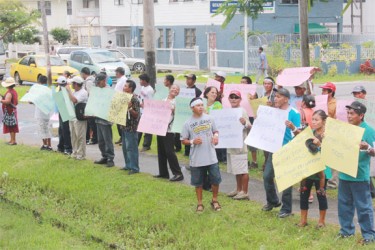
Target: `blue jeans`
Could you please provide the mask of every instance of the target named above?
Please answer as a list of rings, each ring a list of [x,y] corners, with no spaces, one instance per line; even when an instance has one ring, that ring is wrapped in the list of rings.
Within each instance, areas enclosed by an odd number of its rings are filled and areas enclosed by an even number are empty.
[[[138,140],[138,133],[136,132],[130,132],[122,130],[122,148],[125,161],[125,168],[132,170],[136,172],[139,172],[139,161]]]
[[[338,212],[339,222],[341,227],[340,232],[343,235],[351,235],[355,233],[355,226],[353,222],[354,212],[356,208],[358,220],[363,238],[368,240],[375,239],[375,235],[373,219],[373,212],[372,201],[370,191],[370,186],[369,182],[353,182],[349,181],[339,180],[338,195]]]
[[[274,180],[275,175],[274,174],[274,170],[272,160],[272,153],[269,153],[269,155],[266,162],[264,172],[263,171],[264,186],[266,193],[267,204],[275,205],[279,203],[279,199],[277,195]],[[292,211],[292,187],[289,188],[283,191],[282,196],[282,206],[280,211],[280,215],[282,213],[291,213]]]

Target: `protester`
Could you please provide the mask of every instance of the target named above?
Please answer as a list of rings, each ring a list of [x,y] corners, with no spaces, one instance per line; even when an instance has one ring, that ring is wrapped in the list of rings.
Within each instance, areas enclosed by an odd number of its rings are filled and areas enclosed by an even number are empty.
[[[304,95],[302,100],[301,109],[300,107],[301,121],[301,127],[304,128],[310,126],[311,128],[312,121],[312,117],[314,112],[315,102],[315,97],[311,95]]]
[[[219,82],[220,82],[220,86],[219,93],[217,99],[217,101],[221,102],[221,101],[223,97],[225,81],[226,77],[226,73],[222,71],[219,71],[215,73],[215,80]]]
[[[353,88],[352,93],[353,97],[360,99],[366,99],[366,96],[367,92],[364,86],[360,85],[358,85]]]
[[[268,67],[268,63],[266,55],[264,51],[263,47],[259,47],[258,54],[259,52],[259,61],[258,70],[256,78],[256,84],[258,84],[261,75],[262,76],[266,77],[268,76],[267,71]]]
[[[248,190],[248,185],[249,179],[248,168],[247,153],[248,155],[247,146],[244,142],[242,148],[227,148],[227,172],[235,175],[236,181],[237,186],[235,190],[229,193],[228,196],[236,200],[240,200],[249,199]],[[240,91],[233,90],[230,93],[228,98],[232,108],[240,108],[242,111],[242,115],[239,121],[243,126],[243,142],[246,138],[249,130],[251,126],[246,110],[240,106],[242,100]],[[245,155],[242,162],[236,159],[241,155]]]
[[[124,92],[132,95],[131,100],[128,105],[128,109],[126,119],[126,125],[122,127],[122,148],[125,161],[125,165],[123,170],[129,170],[128,174],[130,175],[135,174],[139,172],[139,163],[138,138],[137,129],[139,121],[140,113],[140,104],[138,99],[134,92],[136,88],[136,83],[131,80],[127,80],[124,86]]]
[[[317,228],[325,227],[325,221],[326,211],[328,208],[326,193],[326,184],[330,174],[325,174],[330,171],[327,167],[326,171],[322,171],[318,173],[308,177],[301,182],[300,193],[300,199],[301,219],[299,224],[296,224],[300,227],[304,227],[307,226],[307,218],[309,206],[312,187],[314,185],[316,189],[316,192],[319,204],[319,221],[317,225]],[[317,153],[320,149],[322,140],[324,136],[325,128],[325,123],[328,116],[323,110],[318,110],[313,113],[311,126],[313,130],[314,138],[311,138],[311,142],[308,147],[310,151],[314,149],[313,153]],[[311,143],[315,145],[311,150]]]
[[[90,91],[93,86],[95,86],[95,78],[94,76],[90,74],[90,69],[87,67],[83,67],[81,70],[80,74],[84,81],[83,83],[83,87],[90,95]]]
[[[18,121],[17,112],[18,98],[18,94],[15,89],[14,89],[16,85],[15,81],[12,77],[8,77],[5,81],[2,82],[2,86],[7,89],[7,90],[4,96],[1,96],[2,109],[3,115],[4,113],[3,120],[3,134],[10,133],[10,141],[6,143],[9,145],[17,145],[16,137],[16,133],[19,133]]]
[[[113,160],[115,156],[114,153],[114,149],[112,131],[112,123],[108,121],[98,117],[96,117],[95,121],[97,125],[98,141],[98,145],[101,152],[101,154],[102,158],[93,162],[96,164],[106,164],[107,167],[112,167],[114,166],[114,162]],[[96,76],[96,86],[100,88],[104,88],[107,87],[106,79],[106,75],[101,73]]]
[[[141,114],[142,114],[142,110],[144,106],[144,100],[148,99],[152,99],[155,92],[151,85],[150,84],[150,79],[148,75],[144,73],[144,74],[139,75],[140,83],[141,87],[140,96]],[[141,152],[147,151],[151,149],[152,137],[152,135],[150,134],[145,133],[144,136],[143,147],[141,150]],[[138,134],[138,146],[140,142],[142,137],[142,133],[140,131]]]
[[[115,71],[116,76],[117,80],[115,88],[115,91],[119,92],[123,92],[124,86],[126,83],[127,77],[126,79],[125,73],[125,69],[122,67],[117,67]],[[121,125],[117,124],[116,123],[118,133],[119,135],[119,140],[114,143],[117,144],[121,145],[122,143],[122,136]]]
[[[252,84],[252,82],[251,78],[247,76],[243,76],[241,79],[240,83],[243,84]]]
[[[191,118],[185,122],[181,135],[181,140],[184,145],[191,145],[191,149],[189,159],[190,159],[191,175],[191,184],[195,187],[198,204],[196,208],[196,212],[203,212],[204,208],[202,201],[203,191],[202,184],[203,186],[203,179],[204,173],[208,171],[213,195],[211,206],[215,211],[221,211],[221,206],[217,199],[219,189],[219,185],[221,182],[221,176],[215,151],[215,147],[218,143],[218,131],[212,118],[208,115],[204,113],[204,107],[202,99],[198,97],[191,99],[190,106],[193,112],[193,114]]]
[[[328,111],[328,117],[336,119],[336,105],[337,107],[335,96],[336,87],[333,83],[329,82],[328,82],[321,86],[319,87],[322,88],[322,95],[328,95],[327,99]],[[327,187],[329,188],[336,189],[338,184],[338,173],[336,170],[332,170],[332,179],[328,181]]]
[[[296,94],[291,94],[290,105],[293,109],[294,108],[298,109],[297,104],[302,101],[306,91],[306,83],[304,83],[302,84],[294,87],[295,93]]]
[[[51,46],[51,48],[49,54],[55,56],[56,55],[56,51],[54,46]]]
[[[85,118],[81,116],[81,112],[77,112],[77,110],[82,111],[85,107],[88,100],[88,93],[83,87],[84,80],[80,76],[76,76],[71,79],[67,81],[72,85],[66,85],[66,88],[69,95],[70,101],[74,104],[76,112],[76,118],[72,119],[69,123],[71,137],[72,147],[72,153],[69,157],[79,160],[84,160],[86,156],[86,140],[87,122]],[[74,92],[71,91],[73,86]]]
[[[286,126],[283,141],[283,145],[287,144],[293,137],[297,132],[298,128],[300,127],[300,123],[301,119],[298,111],[290,107],[289,104],[290,93],[287,89],[281,88],[276,91],[274,102],[275,102],[275,107],[284,110],[288,110],[288,119],[285,123]],[[264,186],[266,193],[267,204],[261,209],[264,211],[269,211],[276,207],[281,206],[281,204],[277,195],[274,180],[274,170],[272,160],[272,153],[269,153],[266,163],[263,175]],[[281,209],[278,216],[280,218],[286,218],[292,214],[292,187],[290,187],[283,191],[282,198],[282,205]]]
[[[95,117],[87,117],[87,124],[86,141],[87,145],[90,145],[97,144],[97,127],[95,121]],[[93,86],[95,86],[95,78],[94,76],[90,74],[90,69],[87,67],[85,67],[81,69],[81,77],[82,77],[84,81],[83,83],[83,87],[88,93],[90,96],[90,91]]]
[[[164,83],[163,81],[165,88],[166,86],[169,90],[170,88],[174,83],[174,79],[175,80],[173,75],[166,75],[164,79]]]
[[[154,177],[158,178],[163,178],[168,179],[171,181],[181,181],[184,179],[176,154],[174,150],[174,135],[171,131],[174,119],[175,105],[175,98],[179,93],[180,89],[178,85],[172,85],[170,88],[168,97],[164,100],[170,103],[172,111],[172,114],[168,125],[168,129],[166,135],[162,136],[158,135],[157,138],[158,154],[158,158],[159,174]],[[173,176],[170,180],[169,175],[167,161],[172,172]]]
[[[68,71],[64,71],[63,73],[63,77],[65,77],[65,79],[69,79],[72,78],[72,74]]]
[[[59,127],[58,132],[59,138],[59,142],[57,146],[57,151],[65,154],[66,155],[70,155],[72,152],[71,136],[70,133],[69,121],[63,121],[63,120],[59,111]],[[66,86],[67,82],[67,78],[63,76],[60,76],[57,80],[57,82],[58,86],[56,91],[61,91]],[[68,76],[71,74],[66,74],[64,71],[64,75]]]
[[[51,127],[50,118],[51,114],[46,114],[40,110],[36,105],[35,108],[35,112],[34,116],[37,122],[38,126],[38,133],[42,140],[43,145],[42,145],[40,149],[43,150],[52,151],[51,140],[52,135],[51,134]],[[38,84],[45,86],[47,86],[47,82],[48,80],[46,76],[42,76],[38,77]]]
[[[369,180],[370,182],[370,158],[375,156],[374,148],[370,146],[375,140],[375,130],[364,121],[365,114],[367,110],[366,106],[358,101],[354,101],[351,105],[346,106],[348,122],[352,125],[360,127],[364,129],[362,140],[359,146],[358,170],[356,178],[340,172],[339,174],[338,197],[338,214],[340,226],[340,231],[339,236],[342,238],[346,238],[354,235],[355,231],[355,225],[353,222],[354,212],[357,211],[358,222],[361,229],[361,233],[363,238],[362,243],[365,244],[374,243],[375,239],[373,207],[370,191]]]

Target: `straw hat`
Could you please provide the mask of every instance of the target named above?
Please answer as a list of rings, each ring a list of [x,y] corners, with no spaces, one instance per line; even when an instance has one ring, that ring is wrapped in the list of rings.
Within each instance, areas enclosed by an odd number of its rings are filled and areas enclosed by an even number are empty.
[[[5,88],[9,87],[13,85],[16,85],[16,83],[14,79],[15,78],[9,77],[4,81],[3,81],[1,85]]]

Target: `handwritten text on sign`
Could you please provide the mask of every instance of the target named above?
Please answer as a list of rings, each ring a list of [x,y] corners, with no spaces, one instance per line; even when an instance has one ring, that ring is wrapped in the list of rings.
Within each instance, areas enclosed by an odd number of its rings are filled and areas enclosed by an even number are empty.
[[[313,134],[311,129],[308,126],[304,131],[297,136],[289,143],[285,145],[279,150],[273,154],[273,162],[275,177],[279,193],[303,179],[308,177],[316,173],[324,170],[325,166],[322,162],[320,152],[314,155],[311,153],[309,151],[305,145],[307,139],[313,138]]]
[[[144,102],[144,106],[143,113],[140,120],[138,127],[138,132],[142,132],[150,134],[154,134],[162,136],[166,135],[171,116],[171,112],[172,112],[170,103],[166,101],[154,100],[149,100],[145,99]]]
[[[359,145],[361,141],[364,131],[364,129],[358,126],[356,126],[331,118],[327,118],[327,121],[325,127],[324,139],[321,146],[322,150],[322,160],[324,164],[332,168],[349,175],[353,177],[357,176],[358,165],[359,149]]]
[[[259,106],[258,113],[250,132],[245,141],[246,144],[260,149],[274,153],[275,152],[282,147],[282,144],[286,127],[285,122],[288,118],[288,111],[274,108],[266,106]]]
[[[108,120],[109,112],[111,104],[112,99],[115,94],[115,90],[114,90],[110,88],[106,88],[92,87],[90,91],[90,93],[87,104],[85,110],[85,115],[88,116],[93,116],[101,118],[105,120]]]
[[[128,104],[130,101],[132,97],[132,95],[127,93],[121,92],[116,92],[113,97],[111,101],[111,107],[110,105],[108,120],[116,124],[120,124],[121,125],[126,126],[126,119],[128,108]]]

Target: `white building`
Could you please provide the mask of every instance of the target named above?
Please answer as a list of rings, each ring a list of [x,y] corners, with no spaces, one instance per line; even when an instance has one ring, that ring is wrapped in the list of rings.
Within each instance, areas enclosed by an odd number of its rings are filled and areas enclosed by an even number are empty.
[[[375,2],[374,0],[353,0],[353,8],[349,7],[346,11],[343,16],[343,32],[346,33],[360,34],[361,33],[366,34],[375,33],[375,17],[373,13],[375,9]],[[361,15],[362,17],[362,26],[361,23]],[[353,16],[353,23],[352,20],[352,14]],[[361,5],[361,1],[362,1],[362,8]],[[344,2],[344,7],[346,4]]]

